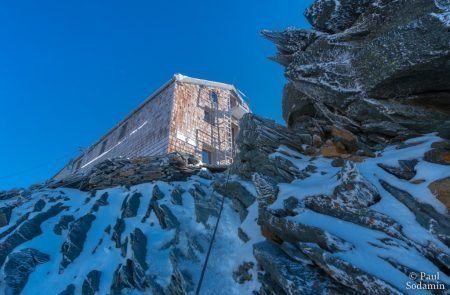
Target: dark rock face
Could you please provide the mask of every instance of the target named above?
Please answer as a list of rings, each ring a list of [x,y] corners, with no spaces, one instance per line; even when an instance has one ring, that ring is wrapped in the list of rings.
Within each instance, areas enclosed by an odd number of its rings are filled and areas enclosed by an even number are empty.
[[[233,171],[250,180],[254,172],[260,172],[264,174],[275,178],[280,181],[292,181],[299,172],[293,165],[289,165],[289,163],[277,161],[269,159],[269,155],[277,150],[280,145],[284,145],[295,150],[303,151],[302,144],[312,144],[312,139],[310,134],[300,134],[293,130],[289,130],[273,121],[261,118],[251,114],[246,114],[240,122],[241,130],[237,137],[236,143],[240,150],[236,156],[233,163]]]
[[[283,294],[352,294],[353,293],[331,280],[324,274],[316,272],[312,266],[294,262],[290,257],[281,250],[279,246],[269,241],[265,241],[254,245],[253,252],[258,262],[270,277],[270,281],[263,282],[262,289],[268,294],[280,294],[277,290],[283,290]],[[309,287],[314,283],[314,288]]]
[[[61,250],[63,257],[61,263],[61,267],[64,268],[80,255],[83,250],[83,246],[86,239],[87,233],[96,217],[92,214],[87,214],[73,222],[70,227],[67,239],[62,245]]]
[[[20,294],[26,283],[28,279],[29,274],[34,270],[37,265],[48,262],[50,258],[50,256],[46,254],[42,253],[34,249],[28,248],[17,252],[13,253],[9,255],[4,269],[6,286],[5,290],[6,294]]]
[[[8,254],[12,252],[14,248],[35,237],[42,233],[40,226],[43,222],[50,218],[55,216],[66,208],[60,203],[58,203],[50,208],[47,212],[40,213],[31,219],[27,220],[12,234],[5,239],[0,245],[0,266],[3,264]]]
[[[450,212],[450,177],[446,177],[446,178],[441,179],[434,182],[429,185],[428,187],[433,194],[446,206],[448,211]]]
[[[34,209],[33,211],[38,212],[43,211],[41,210],[45,207],[46,203],[43,199],[38,200],[35,204]]]
[[[215,191],[223,195],[223,196],[231,198],[235,209],[238,211],[242,222],[245,219],[248,213],[247,208],[252,205],[256,198],[244,188],[239,182],[235,181],[231,181],[226,184],[222,184],[218,182],[215,183],[214,186]]]
[[[377,294],[381,295],[386,294],[402,294],[401,292],[390,285],[374,276],[370,275],[346,262],[335,257],[322,249],[310,247],[302,244],[301,247],[303,252],[320,267],[324,269],[328,275],[350,288],[354,289],[355,292],[360,292],[364,294]]]
[[[8,225],[10,220],[13,207],[10,206],[0,207],[0,227],[2,227]]]
[[[137,215],[137,212],[139,208],[140,202],[140,198],[143,196],[139,193],[133,193],[132,195],[127,197],[124,201],[122,207],[122,218],[124,218],[133,217]]]
[[[69,284],[65,290],[58,294],[59,295],[73,295],[75,293],[75,289],[76,289],[74,285],[73,284]]]
[[[434,148],[424,154],[424,158],[426,161],[438,164],[446,165],[450,165],[450,141],[444,141],[442,142],[435,143],[431,146]]]
[[[62,215],[58,223],[55,225],[53,230],[57,235],[61,235],[63,230],[67,230],[69,228],[69,224],[76,219],[71,215]]]
[[[85,295],[95,295],[99,290],[99,286],[101,274],[101,272],[97,270],[92,270],[94,271],[89,272],[86,278],[83,283],[82,288],[82,294]]]
[[[108,204],[108,193],[106,192],[102,194],[92,207],[91,212],[96,212],[98,211],[100,207],[109,205]]]
[[[277,45],[278,53],[273,59],[285,66],[287,78],[291,81],[286,87],[283,97],[283,115],[289,126],[308,130],[312,133],[322,135],[327,132],[322,126],[333,125],[341,126],[357,135],[363,142],[373,145],[394,139],[398,140],[418,134],[436,131],[443,137],[450,138],[450,78],[448,73],[450,69],[449,30],[450,24],[448,20],[449,6],[443,2],[426,0],[414,1],[388,1],[316,0],[304,14],[313,26],[313,31],[293,29],[278,33],[266,31],[262,33]]]
[[[415,160],[400,160],[398,161],[399,165],[399,167],[394,167],[383,164],[378,164],[378,166],[382,168],[388,172],[396,176],[401,179],[408,180],[410,180],[416,175],[415,166],[418,162],[418,161],[414,159]]]

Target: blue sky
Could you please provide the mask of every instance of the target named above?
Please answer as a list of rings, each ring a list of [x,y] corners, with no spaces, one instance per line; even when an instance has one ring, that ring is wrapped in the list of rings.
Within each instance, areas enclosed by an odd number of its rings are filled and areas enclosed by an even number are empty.
[[[0,137],[0,190],[15,187],[23,187],[48,179],[72,157],[76,155],[79,147],[87,147],[146,98],[154,90],[176,73],[234,84],[248,96],[252,110],[257,114],[281,122],[281,91],[285,82],[282,67],[266,58],[275,53],[275,47],[259,35],[262,29],[282,30],[287,27],[309,27],[302,13],[311,2],[298,0],[272,1],[265,0],[187,1],[0,1]]]

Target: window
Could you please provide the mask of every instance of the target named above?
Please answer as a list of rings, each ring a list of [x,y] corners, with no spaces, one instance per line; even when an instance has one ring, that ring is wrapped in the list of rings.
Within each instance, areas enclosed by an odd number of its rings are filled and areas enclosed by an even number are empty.
[[[211,101],[213,104],[217,104],[218,102],[218,97],[216,92],[215,91],[211,91],[210,93],[210,97]]]
[[[124,123],[126,124],[122,125],[119,136],[119,140],[123,138],[124,137],[127,130],[127,127],[128,123]]]
[[[235,97],[231,97],[230,102],[230,107],[232,108],[236,106],[237,106],[237,101]]]
[[[204,121],[205,121],[213,125],[214,125],[215,122],[213,113],[209,110],[204,110]]]
[[[211,152],[207,150],[202,150],[202,162],[206,164],[211,164]]]
[[[102,144],[101,149],[99,153],[99,155],[103,154],[104,153],[106,148],[107,140],[104,140]]]

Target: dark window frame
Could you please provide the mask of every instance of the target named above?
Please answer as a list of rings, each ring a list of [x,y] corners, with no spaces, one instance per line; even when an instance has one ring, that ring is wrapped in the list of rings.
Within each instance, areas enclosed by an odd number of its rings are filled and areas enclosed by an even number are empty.
[[[210,99],[213,104],[218,104],[218,93],[216,91],[212,90],[211,92],[210,90]]]
[[[202,162],[206,164],[212,164],[212,152],[210,150],[203,148],[201,152],[201,154]],[[204,159],[205,161],[205,153],[207,156],[207,160],[205,163]]]

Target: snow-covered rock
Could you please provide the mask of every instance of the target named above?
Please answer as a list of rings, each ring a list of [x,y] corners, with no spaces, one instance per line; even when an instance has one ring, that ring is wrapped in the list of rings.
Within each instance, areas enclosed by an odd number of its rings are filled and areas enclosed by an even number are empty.
[[[273,59],[285,66],[285,74],[289,81],[283,94],[283,115],[289,126],[304,129],[326,137],[326,125],[342,126],[359,136],[360,140],[369,145],[382,144],[431,132],[439,132],[440,136],[450,139],[449,77],[450,65],[449,2],[445,0],[398,0],[315,0],[305,13],[313,29],[288,29],[283,32],[263,31],[263,35],[276,44],[278,52]]]
[[[9,212],[0,231],[0,291],[9,294],[35,294],[35,289],[47,294],[193,294],[197,285],[224,195],[225,204],[207,269],[201,294],[361,294],[409,293],[405,288],[411,272],[440,273],[440,283],[449,286],[450,251],[449,246],[450,221],[447,208],[442,200],[442,186],[439,191],[440,199],[435,196],[436,185],[450,176],[450,165],[428,161],[428,153],[445,142],[433,133],[390,146],[378,152],[375,157],[364,157],[355,162],[350,158],[341,158],[342,164],[336,165],[335,159],[325,157],[302,141],[296,144],[288,141],[292,130],[250,115],[243,118],[247,125],[260,127],[246,129],[244,134],[259,138],[261,146],[249,145],[242,137],[238,140],[241,155],[237,157],[227,184],[227,172],[192,172],[181,180],[158,180],[132,185],[116,186],[112,179],[118,175],[109,169],[103,174],[100,189],[85,190],[63,187],[40,187],[25,194],[17,193],[0,202],[0,212]],[[240,161],[246,161],[246,169],[239,169]],[[263,145],[264,140],[273,140],[270,145]],[[253,153],[260,155],[252,158],[246,155]],[[275,138],[283,139],[276,146]],[[260,137],[252,132],[264,132]]]

